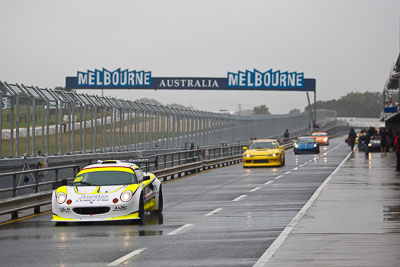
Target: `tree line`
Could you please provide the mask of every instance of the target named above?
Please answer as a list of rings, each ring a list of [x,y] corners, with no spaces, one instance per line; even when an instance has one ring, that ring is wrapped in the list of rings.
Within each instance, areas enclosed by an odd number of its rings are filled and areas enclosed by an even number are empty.
[[[376,92],[366,92],[362,93],[358,92],[351,92],[346,95],[338,99],[331,100],[325,101],[317,101],[316,105],[318,109],[328,109],[337,111],[337,117],[358,117],[379,118],[381,113],[383,109],[382,100],[382,93]],[[310,106],[309,104],[305,109],[305,111],[309,111],[309,110],[314,108],[313,104]]]

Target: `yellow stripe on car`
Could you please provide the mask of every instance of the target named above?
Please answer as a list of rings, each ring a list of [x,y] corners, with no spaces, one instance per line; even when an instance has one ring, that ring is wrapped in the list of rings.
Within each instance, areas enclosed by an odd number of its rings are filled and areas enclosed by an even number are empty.
[[[126,167],[98,167],[94,168],[83,169],[76,175],[78,176],[84,173],[90,172],[105,171],[120,171],[124,172],[133,173],[135,172],[130,168]]]
[[[139,212],[136,212],[128,215],[116,217],[110,218],[105,219],[107,220],[123,220],[127,219],[125,220],[130,219],[139,219]]]
[[[56,195],[61,192],[62,192],[67,195],[67,186],[62,186],[58,188],[57,187],[56,194]]]
[[[75,219],[73,219],[61,217],[55,214],[53,214],[53,220],[56,221],[78,221]]]
[[[156,203],[156,199],[154,198],[144,204],[144,210],[151,210],[155,208]]]

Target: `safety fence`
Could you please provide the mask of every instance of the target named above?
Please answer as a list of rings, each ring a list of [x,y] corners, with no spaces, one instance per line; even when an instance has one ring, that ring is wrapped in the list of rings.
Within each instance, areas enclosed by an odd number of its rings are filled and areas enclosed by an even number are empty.
[[[215,145],[222,143],[230,144],[244,142],[251,139],[283,134],[286,128],[291,132],[306,128],[311,124],[311,113],[302,113],[283,115],[261,115],[245,116],[224,114],[143,103],[139,102],[77,93],[73,92],[13,84],[0,81],[0,97],[2,101],[2,108],[0,112],[0,158],[17,158],[23,155],[33,157],[44,154],[49,155],[64,155],[105,152],[179,148],[184,148],[186,143],[192,143],[196,147]],[[330,122],[336,123],[336,112],[328,110],[317,110],[317,120],[321,125]]]

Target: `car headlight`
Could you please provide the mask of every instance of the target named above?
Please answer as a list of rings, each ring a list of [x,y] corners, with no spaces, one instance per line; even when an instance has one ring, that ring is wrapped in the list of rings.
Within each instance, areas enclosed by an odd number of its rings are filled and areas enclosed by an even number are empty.
[[[269,157],[274,157],[278,155],[279,154],[276,153],[272,154],[268,154]]]
[[[315,147],[317,147],[317,144],[312,145]]]
[[[254,155],[246,154],[245,153],[244,157],[254,157]]]
[[[133,194],[132,195],[132,191],[128,190],[129,191],[124,191],[121,195],[120,197],[121,201],[126,202],[127,202],[131,199]]]
[[[369,147],[373,145],[371,144],[370,142],[368,145]]]
[[[295,144],[295,148],[298,148],[298,144]]]
[[[56,197],[57,202],[60,204],[62,204],[66,201],[67,197],[65,193],[61,192],[59,192]]]
[[[326,136],[324,139],[325,142],[329,140],[328,139]]]

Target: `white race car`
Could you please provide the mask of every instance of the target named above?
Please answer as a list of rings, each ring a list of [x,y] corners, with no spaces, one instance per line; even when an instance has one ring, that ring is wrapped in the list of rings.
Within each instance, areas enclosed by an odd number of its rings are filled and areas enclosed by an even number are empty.
[[[151,173],[145,173],[135,164],[122,161],[109,160],[84,167],[77,175],[72,186],[62,186],[53,191],[52,198],[52,221],[57,222],[76,222],[99,221],[134,220],[142,220],[145,211],[152,211],[157,213],[161,213],[163,209],[163,204],[162,183]]]

